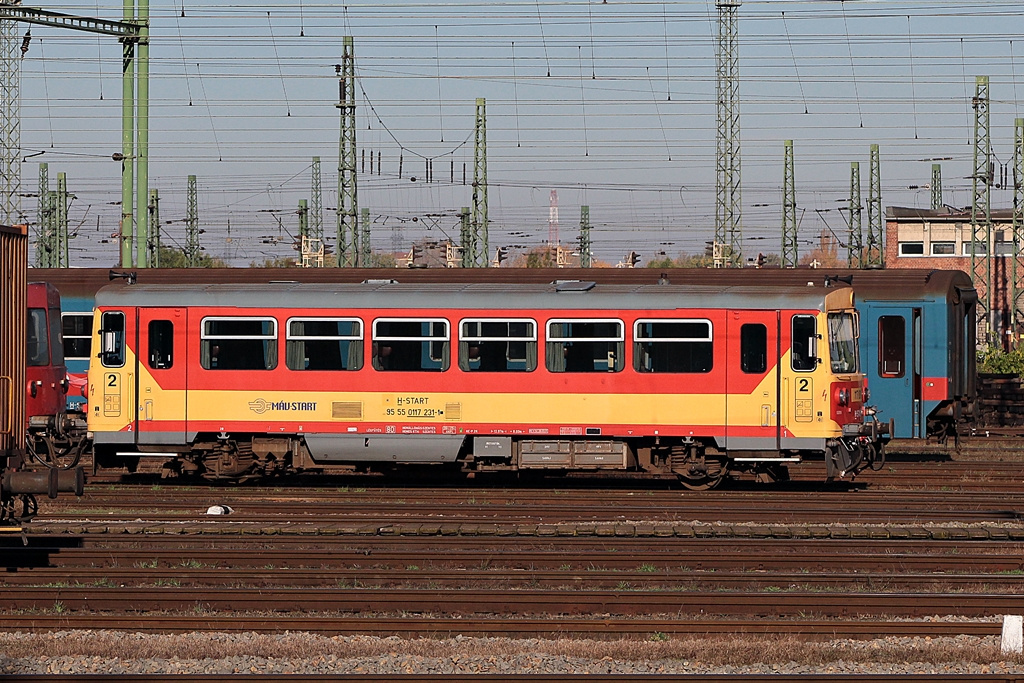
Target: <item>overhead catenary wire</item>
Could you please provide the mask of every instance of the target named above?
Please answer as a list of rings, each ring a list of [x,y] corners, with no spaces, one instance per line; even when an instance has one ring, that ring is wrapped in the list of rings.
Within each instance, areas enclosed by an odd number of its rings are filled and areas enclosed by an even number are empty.
[[[850,34],[845,9],[845,4],[846,0],[840,0],[843,13],[843,21],[846,34],[846,43],[848,47],[851,71],[853,78],[853,83],[854,91],[857,102],[858,114],[860,121],[860,127],[863,128],[863,116],[858,89],[855,64],[853,56],[852,43],[850,39]]]
[[[670,71],[669,48],[668,15],[667,17],[667,3],[662,4],[665,41],[665,69],[666,91],[667,95],[666,100],[671,102],[671,78]],[[659,116],[660,119],[660,111]]]
[[[205,85],[201,71],[200,63],[196,62],[196,71],[203,94],[203,98],[206,105],[208,116],[211,126],[211,130],[217,150],[218,161],[223,161],[223,157],[215,123]]]
[[[918,139],[916,88],[914,76],[913,57],[913,46],[912,33],[911,16],[907,15],[908,46],[909,60],[909,67],[911,86],[911,100],[913,108],[914,138]]]
[[[515,50],[515,41],[511,41],[511,64],[513,76],[514,118],[515,116],[516,140],[516,144],[517,148],[521,147],[521,143],[519,125],[519,113],[518,90],[518,79],[516,73]]]
[[[660,127],[665,144],[666,155],[668,161],[672,161],[670,148],[667,136],[662,119],[658,98],[655,92],[653,81],[650,77],[649,66],[648,69],[649,80],[652,98],[658,117]]]
[[[283,96],[285,101],[286,109],[286,116],[291,117],[291,112],[290,104],[288,100],[287,88],[275,37],[274,36],[273,25],[271,19],[271,12],[267,10],[266,14],[271,41],[280,76]]]
[[[438,25],[435,24],[435,58],[437,70],[438,102],[439,132],[440,130],[440,142],[444,143],[443,97],[442,94],[442,86],[440,60],[439,40],[438,35]]]
[[[809,114],[806,95],[804,91],[804,87],[799,74],[799,70],[789,30],[788,24],[785,17],[785,12],[781,12],[781,15],[794,67],[794,71],[804,107],[804,114]]]
[[[543,18],[541,12],[540,1],[536,0],[536,4],[538,23],[542,44],[544,48],[545,61],[547,65],[547,76],[550,77],[551,75],[550,61],[548,59],[547,44],[545,34]]]

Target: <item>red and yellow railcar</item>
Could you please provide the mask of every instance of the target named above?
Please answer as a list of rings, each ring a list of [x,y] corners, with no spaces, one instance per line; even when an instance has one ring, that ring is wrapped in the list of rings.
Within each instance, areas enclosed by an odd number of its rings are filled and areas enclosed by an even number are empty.
[[[732,470],[782,477],[788,463],[823,455],[827,477],[841,477],[873,464],[885,432],[865,416],[857,349],[858,320],[850,287],[719,288],[667,285],[625,286],[573,281],[547,285],[403,284],[392,282],[322,285],[295,284],[179,286],[116,285],[97,292],[92,349],[99,349],[89,368],[89,425],[98,465],[134,464],[147,457],[171,459],[183,470],[212,478],[237,479],[287,471],[393,467],[412,464],[451,464],[466,472],[525,470],[624,470],[677,475],[688,487],[714,487]]]

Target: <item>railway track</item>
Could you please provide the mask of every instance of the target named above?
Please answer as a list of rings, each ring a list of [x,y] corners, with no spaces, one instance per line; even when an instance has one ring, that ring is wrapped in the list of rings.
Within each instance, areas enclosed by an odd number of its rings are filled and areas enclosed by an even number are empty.
[[[41,527],[52,528],[59,523],[115,521],[139,525],[210,519],[204,514],[211,505],[225,505],[232,509],[231,521],[237,524],[316,523],[322,526],[359,523],[378,527],[440,524],[521,526],[530,524],[667,523],[690,522],[739,524],[749,522],[753,510],[758,524],[887,524],[1000,523],[1017,521],[1024,513],[1024,493],[986,490],[901,491],[897,496],[888,490],[862,489],[820,490],[814,493],[772,487],[759,490],[734,490],[700,494],[648,488],[603,488],[516,489],[500,487],[392,487],[377,481],[370,487],[305,487],[294,484],[223,489],[182,485],[93,485],[81,500],[65,499],[48,504]]]
[[[18,538],[0,539],[0,617],[9,628],[34,632],[109,629],[149,633],[222,632],[353,634],[415,638],[479,637],[628,639],[705,638],[742,634],[813,641],[886,638],[991,638],[1000,634],[1002,615],[1021,611],[1024,564],[1024,495],[1001,491],[882,490],[875,487],[817,491],[771,487],[694,495],[669,488],[570,486],[558,489],[487,487],[392,487],[381,482],[363,487],[253,486],[215,489],[175,484],[94,486],[81,500],[57,501],[31,527],[27,546]],[[209,504],[231,505],[232,515],[205,515]]]

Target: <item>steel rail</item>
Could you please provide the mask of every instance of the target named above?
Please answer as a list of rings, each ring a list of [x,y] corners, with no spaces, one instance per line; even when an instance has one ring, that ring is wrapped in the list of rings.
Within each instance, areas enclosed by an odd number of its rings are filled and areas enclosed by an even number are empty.
[[[266,633],[301,632],[319,634],[418,637],[478,636],[535,637],[648,637],[656,633],[672,636],[788,635],[811,641],[838,639],[871,639],[888,636],[905,637],[932,637],[964,635],[978,637],[1000,635],[1001,621],[928,620],[898,621],[876,619],[848,620],[755,618],[705,619],[626,618],[605,616],[598,618],[552,619],[510,619],[502,615],[465,618],[446,618],[429,616],[403,617],[274,614],[270,615],[247,615],[212,613],[178,615],[158,614],[51,614],[4,614],[4,627],[11,631],[55,631],[71,629],[106,629],[145,633],[222,632],[253,632]]]
[[[967,617],[988,617],[1020,611],[1021,595],[982,593],[941,593],[915,594],[868,592],[845,593],[794,591],[775,592],[633,591],[586,590],[554,592],[528,589],[502,591],[469,589],[447,590],[422,589],[302,588],[207,588],[197,593],[165,588],[23,587],[0,587],[0,599],[8,609],[52,609],[58,604],[65,610],[106,610],[139,611],[170,610],[320,612],[458,614],[489,613],[526,616],[540,614],[580,615],[693,614],[784,616],[887,616],[918,617],[939,614],[950,614]]]
[[[131,587],[170,586],[177,587],[230,586],[256,588],[350,587],[379,588],[387,587],[426,588],[491,587],[497,589],[514,587],[571,589],[668,590],[790,590],[797,586],[802,590],[860,590],[865,588],[918,593],[927,588],[940,587],[940,592],[957,591],[981,593],[1003,592],[1021,596],[1021,580],[1019,574],[838,572],[825,574],[810,574],[802,572],[734,572],[709,570],[697,571],[665,568],[635,569],[643,561],[638,559],[630,570],[611,570],[596,568],[559,570],[445,568],[415,565],[404,568],[345,568],[289,569],[279,572],[269,567],[195,569],[190,566],[167,566],[162,568],[76,567],[73,579],[68,579],[67,567],[35,568],[30,572],[11,572],[0,579],[0,585],[44,587],[89,587],[106,586]]]

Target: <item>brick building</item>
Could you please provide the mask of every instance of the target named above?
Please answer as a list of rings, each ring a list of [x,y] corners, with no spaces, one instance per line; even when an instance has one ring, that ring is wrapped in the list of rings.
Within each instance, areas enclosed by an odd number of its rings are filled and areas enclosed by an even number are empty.
[[[988,283],[984,282],[981,267],[977,278],[972,272],[971,244],[973,237],[970,208],[937,210],[902,207],[887,207],[884,258],[885,268],[920,268],[959,269],[971,275],[981,300],[986,296]],[[1010,310],[1008,303],[1013,287],[1013,245],[1012,209],[998,209],[991,212],[993,257],[991,261],[991,276],[993,289],[991,325],[1002,340],[1009,326]],[[1018,283],[1024,278],[1024,254],[1019,254],[1016,260]],[[978,244],[975,248],[976,257],[984,257],[988,245]],[[979,327],[979,340],[984,339],[983,329]]]

